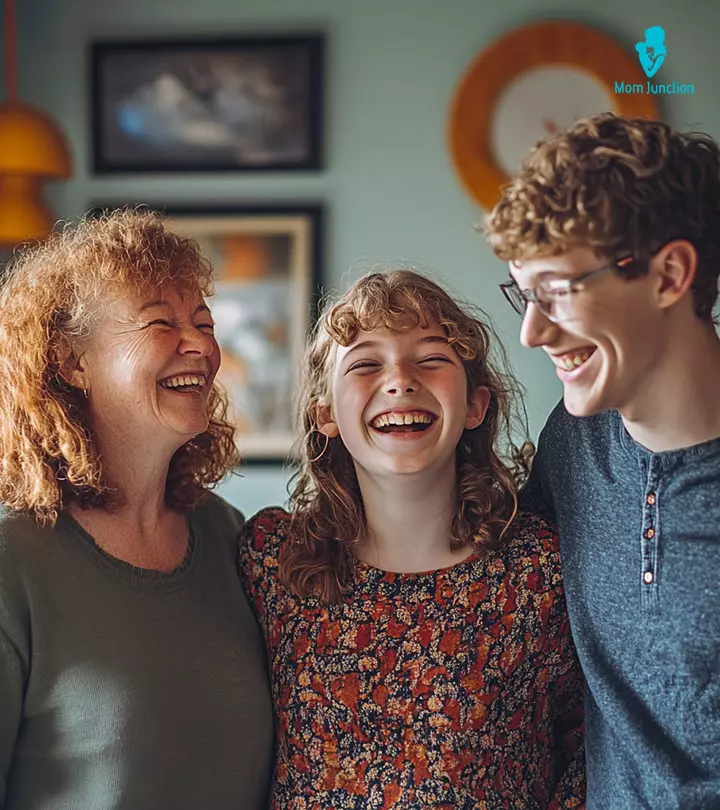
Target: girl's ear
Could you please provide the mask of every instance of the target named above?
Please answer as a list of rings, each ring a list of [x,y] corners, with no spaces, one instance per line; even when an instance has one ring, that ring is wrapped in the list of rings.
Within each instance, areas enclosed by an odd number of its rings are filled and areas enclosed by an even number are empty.
[[[331,406],[326,404],[316,406],[316,422],[318,431],[330,438],[339,436],[339,428],[333,417]]]
[[[465,426],[466,429],[475,429],[483,422],[490,402],[491,395],[489,389],[484,386],[478,386],[472,393],[469,398]]]

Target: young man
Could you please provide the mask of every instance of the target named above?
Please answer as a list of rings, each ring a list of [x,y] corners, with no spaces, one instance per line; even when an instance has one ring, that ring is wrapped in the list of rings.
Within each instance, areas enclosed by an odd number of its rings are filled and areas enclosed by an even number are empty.
[[[588,810],[707,810],[720,808],[720,344],[711,315],[717,299],[720,264],[720,150],[709,137],[675,133],[663,123],[604,114],[583,120],[533,149],[487,220],[486,232],[497,255],[510,263],[510,280],[500,286],[523,320],[520,340],[527,347],[542,347],[552,359],[564,388],[564,401],[555,408],[541,435],[527,496],[540,495],[559,526],[567,597],[573,633],[588,684],[586,707]]]

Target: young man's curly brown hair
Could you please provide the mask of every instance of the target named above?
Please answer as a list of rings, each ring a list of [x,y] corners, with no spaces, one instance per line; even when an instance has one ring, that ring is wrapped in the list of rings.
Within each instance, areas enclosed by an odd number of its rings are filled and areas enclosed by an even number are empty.
[[[108,488],[89,427],[88,402],[81,390],[69,384],[61,373],[61,366],[91,338],[106,298],[127,292],[161,291],[167,285],[208,296],[212,291],[212,270],[194,241],[168,232],[157,214],[123,209],[97,218],[87,217],[51,236],[48,240],[18,255],[8,266],[0,291],[0,502],[10,508],[32,513],[39,522],[52,522],[71,501],[82,506],[111,507],[122,495]],[[209,428],[179,448],[171,460],[165,497],[168,505],[182,511],[192,508],[236,462],[233,428],[226,420],[226,397],[214,386],[208,400]]]
[[[615,260],[630,256],[636,258],[622,274],[629,278],[647,272],[647,260],[670,240],[683,239],[693,244],[699,257],[692,291],[695,314],[710,322],[718,294],[718,278],[720,266],[720,152],[715,141],[707,135],[678,133],[660,121],[625,118],[609,112],[577,121],[569,130],[542,141],[527,155],[517,176],[503,190],[500,200],[485,221],[485,232],[496,254],[505,261],[520,261],[544,255],[558,255],[576,247],[588,247],[600,257]]]
[[[480,385],[490,389],[490,403],[483,423],[474,430],[465,430],[456,451],[458,485],[451,529],[451,548],[456,549],[470,543],[489,549],[497,547],[517,512],[517,488],[526,476],[532,446],[527,443],[517,450],[511,434],[527,436],[527,424],[520,386],[509,371],[503,348],[483,314],[460,305],[434,281],[406,268],[363,276],[335,305],[328,304],[306,352],[303,371],[303,386],[299,397],[297,453],[301,461],[291,499],[293,507],[293,540],[281,553],[280,576],[285,585],[300,596],[315,595],[328,604],[339,602],[346,587],[352,561],[351,546],[365,535],[366,520],[353,460],[339,437],[327,439],[317,431],[319,410],[330,405],[330,381],[337,345],[350,346],[360,330],[369,331],[385,327],[395,331],[440,324],[463,363],[467,376],[468,394]]]

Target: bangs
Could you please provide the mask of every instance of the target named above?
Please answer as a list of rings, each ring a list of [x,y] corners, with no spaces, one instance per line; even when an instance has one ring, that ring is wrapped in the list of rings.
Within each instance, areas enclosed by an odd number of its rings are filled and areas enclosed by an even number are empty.
[[[369,285],[359,289],[354,297],[332,308],[325,318],[324,326],[327,333],[335,342],[345,347],[350,345],[361,331],[370,332],[384,328],[394,332],[407,331],[418,327],[426,329],[436,325],[445,332],[449,344],[463,360],[474,360],[478,355],[478,337],[474,322],[452,302],[450,306],[443,306],[443,302],[451,302],[446,296],[427,294],[416,286],[404,284],[382,290],[374,289]]]

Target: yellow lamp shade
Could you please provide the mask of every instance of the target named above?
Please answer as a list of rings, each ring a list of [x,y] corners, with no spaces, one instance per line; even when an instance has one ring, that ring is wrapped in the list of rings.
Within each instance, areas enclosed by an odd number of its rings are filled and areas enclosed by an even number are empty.
[[[44,112],[30,105],[16,101],[10,101],[0,105],[0,175],[33,175],[63,179],[69,177],[71,170],[71,157],[68,145],[61,131],[52,119]]]
[[[27,175],[0,175],[0,245],[12,247],[22,242],[46,238],[52,231],[55,219],[53,213],[42,197],[41,177]]]

